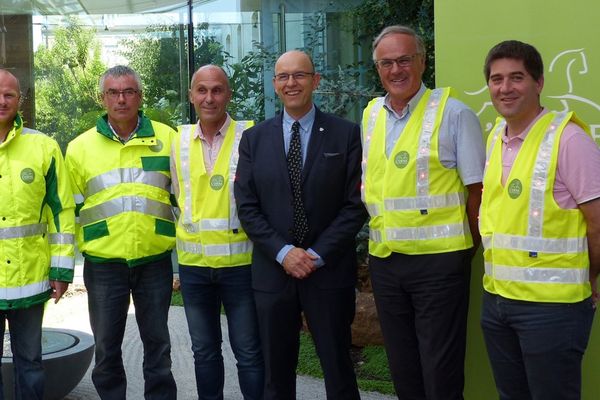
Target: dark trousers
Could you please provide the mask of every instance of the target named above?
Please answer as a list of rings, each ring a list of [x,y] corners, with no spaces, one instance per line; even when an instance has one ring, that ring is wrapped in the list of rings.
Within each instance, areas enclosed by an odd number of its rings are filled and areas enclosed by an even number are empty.
[[[393,253],[387,258],[370,257],[369,261],[373,290],[391,372],[398,398],[402,400],[454,400],[463,399],[464,377],[464,364],[466,341],[466,329],[469,295],[470,269],[470,251],[463,250],[444,254],[410,255]]]
[[[230,343],[237,362],[238,375],[240,387],[244,400],[262,400],[264,383],[264,368],[254,300],[251,284],[251,273],[250,266],[216,268],[179,265],[179,271],[185,312],[192,343],[197,389],[199,400],[223,400],[224,367],[221,349],[222,340],[221,323],[221,304],[224,307],[229,334]]]
[[[548,303],[538,303],[513,300],[484,292],[481,323],[488,352],[500,400],[579,400],[581,396],[581,362],[588,342],[594,314],[594,310],[591,299],[572,304]]]
[[[278,293],[254,291],[265,364],[265,400],[296,400],[296,371],[299,348],[299,334],[301,327],[301,313],[304,312],[320,361],[324,376],[327,400],[351,400],[360,399],[350,353],[351,341],[351,324],[354,318],[355,304],[355,287],[328,289],[319,288],[313,282],[290,278],[284,290]]]
[[[86,259],[84,265],[84,280],[88,293],[88,304],[91,326],[95,341],[95,365],[92,372],[92,380],[99,395],[103,400],[122,400],[126,398],[126,381],[121,349],[131,295],[135,308],[135,315],[144,349],[143,371],[145,384],[144,395],[145,400],[164,399],[176,399],[177,392],[175,382],[171,372],[170,339],[167,322],[172,290],[172,266],[170,256],[160,260],[131,268],[122,263],[93,263]]]
[[[10,343],[13,356],[14,380],[14,400],[43,400],[45,377],[42,362],[41,331],[44,307],[43,303],[22,309],[0,310],[0,360],[3,355],[3,349],[5,329],[5,323],[8,319],[10,335]],[[4,400],[4,391],[0,373],[0,399]]]

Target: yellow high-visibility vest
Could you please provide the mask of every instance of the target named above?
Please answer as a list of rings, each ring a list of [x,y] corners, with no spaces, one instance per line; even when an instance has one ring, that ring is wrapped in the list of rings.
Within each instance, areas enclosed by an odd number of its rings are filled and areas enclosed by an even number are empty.
[[[450,93],[450,88],[426,91],[414,109],[388,160],[385,152],[386,124],[386,111],[383,107],[384,97],[373,99],[364,111],[362,123],[363,141],[363,159],[362,196],[370,215],[370,230],[369,253],[378,257],[387,257],[393,252],[408,254],[424,254],[441,253],[465,249],[473,246],[465,208],[465,188],[456,169],[448,169],[441,164],[438,155],[438,133],[445,105]]]
[[[13,127],[0,147],[0,234],[0,310],[25,308],[47,301],[52,291],[48,280],[71,282],[73,278],[74,256],[74,205],[70,188],[68,175],[59,146],[54,140],[40,132],[23,127],[22,118],[17,115]]]
[[[479,223],[484,249],[485,272],[483,284],[486,291],[508,298],[526,301],[568,303],[581,301],[591,295],[589,276],[589,261],[585,219],[579,209],[562,209],[555,201],[553,191],[556,174],[560,139],[564,128],[569,121],[576,123],[589,133],[588,128],[572,113],[548,113],[540,118],[531,129],[525,139],[512,167],[505,186],[501,186],[502,172],[502,143],[500,137],[504,132],[505,121],[499,118],[488,140],[486,169],[484,176],[484,186]]]
[[[179,191],[177,201],[181,211],[177,225],[177,252],[179,262],[184,265],[205,266],[216,268],[251,264],[252,244],[243,230],[239,221],[233,191],[233,185],[237,167],[239,142],[243,131],[253,125],[253,121],[237,121],[231,120],[212,173],[208,174],[205,168],[202,145],[200,140],[194,140],[194,133],[198,125],[184,125],[179,127],[176,139],[173,144],[173,154],[177,175]]]
[[[150,120],[140,112],[140,124],[134,136],[124,144],[115,138],[105,116],[98,119],[97,126],[81,134],[68,145],[66,160],[72,181],[79,227],[77,234],[79,248],[87,259],[96,262],[123,262],[132,267],[165,257],[170,253],[175,244],[175,226],[170,191],[170,147],[175,131],[166,125]]]

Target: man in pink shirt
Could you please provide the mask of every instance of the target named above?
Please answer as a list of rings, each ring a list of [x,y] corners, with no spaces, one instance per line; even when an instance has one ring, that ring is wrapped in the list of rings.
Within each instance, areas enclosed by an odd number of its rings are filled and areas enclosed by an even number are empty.
[[[236,358],[240,388],[244,400],[259,400],[263,398],[264,370],[251,279],[252,244],[240,225],[233,195],[233,181],[236,175],[239,142],[243,131],[253,125],[253,121],[236,121],[229,116],[227,109],[232,93],[225,70],[215,65],[204,65],[193,74],[188,96],[198,116],[197,124],[180,126],[172,147],[171,167],[174,191],[180,211],[176,228],[177,250],[182,296],[192,344],[198,400],[223,399],[224,367],[222,355],[221,306],[225,310],[231,347]]]
[[[500,116],[488,140],[484,186],[479,223],[484,247],[485,274],[483,279],[484,291],[481,324],[500,399],[573,400],[581,398],[581,361],[588,341],[598,296],[596,281],[600,266],[600,151],[590,135],[588,127],[571,112],[555,112],[544,109],[539,101],[544,82],[542,58],[532,45],[513,40],[500,43],[491,49],[486,59],[484,71],[493,104]]]

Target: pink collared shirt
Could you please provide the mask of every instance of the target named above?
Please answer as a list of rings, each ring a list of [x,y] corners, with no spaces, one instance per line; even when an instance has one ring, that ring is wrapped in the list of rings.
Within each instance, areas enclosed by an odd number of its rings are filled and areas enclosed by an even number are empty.
[[[559,206],[564,209],[574,209],[580,204],[600,197],[600,150],[592,138],[588,135],[575,123],[569,122],[566,126],[560,140],[559,149],[557,171],[553,189],[554,198]],[[502,185],[505,185],[507,179],[515,159],[525,138],[532,127],[548,111],[544,108],[524,131],[518,135],[510,138],[504,133],[502,137],[502,160],[503,166]]]
[[[209,144],[201,129],[199,121],[196,125],[197,129],[196,128],[192,137],[196,140],[200,140],[203,150],[203,156],[205,169],[208,175],[211,174],[218,157],[218,155],[224,141],[225,135],[231,123],[231,117],[228,115],[223,125],[213,139],[212,144]],[[177,198],[179,195],[179,187],[177,171],[175,164],[175,154],[172,146],[170,159],[171,185],[171,191]],[[197,160],[191,160],[192,164],[198,162]]]
[[[207,174],[211,175],[215,165],[227,131],[231,122],[231,117],[228,115],[223,125],[212,139],[212,143],[209,143],[200,126],[200,121],[198,121],[194,135],[194,139],[199,139],[201,142],[203,150],[203,156],[205,167]]]

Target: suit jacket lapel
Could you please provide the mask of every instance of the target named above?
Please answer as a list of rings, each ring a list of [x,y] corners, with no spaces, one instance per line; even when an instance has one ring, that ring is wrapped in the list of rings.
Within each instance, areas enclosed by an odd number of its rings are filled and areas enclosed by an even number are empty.
[[[317,107],[316,109],[315,118],[312,129],[310,138],[307,149],[307,154],[302,173],[302,180],[304,181],[310,172],[310,170],[319,156],[326,131],[325,126],[325,119],[323,114]]]
[[[272,119],[272,124],[267,131],[271,136],[269,142],[272,143],[272,157],[268,157],[274,161],[273,165],[275,169],[278,164],[284,167],[279,169],[283,175],[282,177],[289,182],[289,176],[287,166],[287,161],[283,136],[282,113],[281,113],[276,117]],[[291,190],[291,182],[290,184],[290,192]]]

